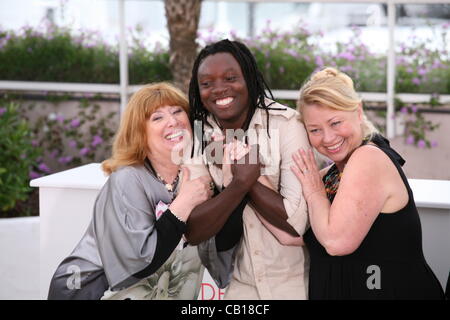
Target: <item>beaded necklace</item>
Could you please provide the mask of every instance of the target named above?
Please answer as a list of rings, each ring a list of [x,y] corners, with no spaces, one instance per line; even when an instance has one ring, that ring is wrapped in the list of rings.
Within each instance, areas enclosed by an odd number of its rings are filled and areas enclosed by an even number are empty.
[[[148,170],[161,182],[172,197],[173,200],[174,196],[174,193],[177,187],[181,170],[181,167],[178,171],[177,175],[171,184],[166,182],[160,175],[153,167],[150,162],[148,158],[146,158],[144,162]]]
[[[172,183],[172,184],[165,182],[165,180],[160,176],[158,172],[154,171],[156,172],[156,176],[169,192],[173,193],[174,189],[175,190],[178,183],[179,179],[180,170],[179,170],[176,177],[175,178]]]
[[[337,192],[342,175],[342,171],[340,173],[335,164],[333,166],[325,177],[324,180],[324,184],[328,200],[329,198],[330,202],[332,202]]]

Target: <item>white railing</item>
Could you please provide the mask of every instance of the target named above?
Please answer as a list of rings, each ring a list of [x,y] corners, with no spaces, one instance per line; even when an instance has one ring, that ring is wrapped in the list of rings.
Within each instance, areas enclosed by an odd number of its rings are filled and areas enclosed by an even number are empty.
[[[50,82],[20,81],[6,81],[0,80],[0,90],[48,92],[82,93],[95,93],[114,94],[121,95],[122,91],[121,85],[111,84],[72,83]],[[432,98],[432,94],[420,94],[400,93],[395,96],[406,103],[428,102]],[[364,101],[379,102],[385,102],[387,99],[387,94],[380,92],[358,92]],[[299,92],[298,90],[271,90],[276,99],[297,100]],[[132,94],[139,90],[143,85],[128,85],[126,88],[126,95]],[[450,103],[450,95],[439,95],[439,101],[442,103]]]
[[[117,0],[118,4],[119,18],[119,45],[120,83],[116,85],[112,84],[65,83],[14,81],[0,81],[0,90],[39,91],[68,92],[75,92],[116,93],[120,95],[120,112],[124,110],[130,94],[138,90],[140,86],[129,86],[128,69],[125,11],[125,0]],[[411,4],[415,3],[426,4],[448,3],[450,0],[318,0],[314,1],[296,0],[269,0],[272,2],[308,2],[347,3],[378,3],[387,4],[388,18],[389,42],[387,66],[387,93],[361,93],[362,99],[373,101],[385,101],[387,105],[386,124],[386,133],[388,138],[393,138],[395,134],[394,105],[394,98],[396,96],[406,102],[422,102],[430,100],[431,95],[421,94],[395,94],[395,52],[394,48],[395,38],[395,4]],[[294,90],[273,90],[276,99],[297,99],[298,92]],[[444,95],[440,97],[440,102],[447,103],[450,101],[450,95]],[[251,2],[256,3],[265,1],[259,0],[246,0],[246,2]],[[221,0],[228,2],[242,2],[242,0]]]

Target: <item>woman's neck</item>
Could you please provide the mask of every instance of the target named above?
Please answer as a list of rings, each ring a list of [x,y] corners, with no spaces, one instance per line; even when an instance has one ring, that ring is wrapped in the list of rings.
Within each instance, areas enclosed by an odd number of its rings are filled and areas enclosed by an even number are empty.
[[[344,170],[346,164],[346,160],[345,162],[343,161],[341,162],[335,162],[336,166],[338,170],[338,171],[342,173]]]
[[[170,155],[167,157],[155,156],[151,154],[146,155],[150,161],[153,168],[159,176],[163,177],[161,178],[167,183],[171,183],[174,181],[178,174],[179,168],[180,166],[172,162]]]

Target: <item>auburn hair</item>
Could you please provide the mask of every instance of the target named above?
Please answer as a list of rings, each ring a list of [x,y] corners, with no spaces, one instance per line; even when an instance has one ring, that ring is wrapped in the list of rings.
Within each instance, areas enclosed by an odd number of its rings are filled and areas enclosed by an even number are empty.
[[[114,138],[112,149],[112,156],[108,159],[102,162],[102,168],[105,173],[109,175],[120,167],[130,165],[143,164],[149,150],[148,150],[146,123],[150,116],[159,108],[165,106],[181,106],[185,112],[189,114],[189,103],[184,93],[174,86],[166,82],[160,82],[146,85],[135,93],[131,97],[121,118],[119,129]]]

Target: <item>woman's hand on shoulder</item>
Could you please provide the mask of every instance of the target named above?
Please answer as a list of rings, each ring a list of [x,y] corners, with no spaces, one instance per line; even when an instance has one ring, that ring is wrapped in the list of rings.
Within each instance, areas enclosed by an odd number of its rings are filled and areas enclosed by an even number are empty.
[[[300,182],[302,187],[303,196],[307,202],[311,196],[311,195],[318,193],[325,195],[325,189],[322,181],[322,177],[317,165],[312,149],[307,150],[301,149],[292,155],[295,165],[290,168],[294,173]]]

